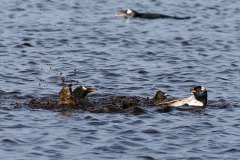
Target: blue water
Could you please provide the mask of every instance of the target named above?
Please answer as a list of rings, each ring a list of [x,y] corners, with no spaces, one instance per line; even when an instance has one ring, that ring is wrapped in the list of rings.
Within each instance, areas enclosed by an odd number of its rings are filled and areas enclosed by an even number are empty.
[[[197,0],[186,2],[172,0],[164,2],[155,0],[149,1],[140,0],[136,1],[82,0],[45,0],[40,2],[27,0],[2,0],[0,14],[1,27],[0,32],[0,121],[0,159],[132,159],[239,159],[240,153],[239,99],[240,63],[240,26],[240,2],[236,0],[223,0],[208,2]],[[112,94],[116,95],[152,97],[159,88],[170,97],[182,98],[190,95],[189,89],[196,85],[204,85],[208,90],[209,102],[215,104],[227,104],[222,107],[209,107],[198,112],[174,110],[168,113],[159,113],[150,111],[145,114],[137,116],[129,114],[99,114],[76,112],[67,116],[51,111],[30,109],[26,107],[14,108],[14,104],[28,101],[28,96],[40,97],[57,95],[61,88],[63,78],[65,83],[71,83],[75,86],[84,85],[98,88],[98,92],[91,95],[92,100],[97,95]],[[114,16],[120,11],[118,7],[129,8],[144,12],[153,12],[182,17],[187,16],[194,17],[189,20],[182,20],[160,19],[154,20],[134,19],[127,21]]]

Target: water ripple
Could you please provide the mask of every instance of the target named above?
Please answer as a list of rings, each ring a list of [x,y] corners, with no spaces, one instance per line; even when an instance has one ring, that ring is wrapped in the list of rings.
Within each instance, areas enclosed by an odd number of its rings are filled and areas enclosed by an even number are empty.
[[[146,160],[163,159],[239,159],[239,115],[240,111],[239,62],[239,24],[240,2],[235,0],[228,1],[224,0],[208,2],[198,0],[185,2],[175,1],[125,1],[120,3],[116,1],[98,0],[89,1],[85,0],[78,1],[72,0],[46,0],[41,2],[27,1],[3,0],[0,18],[1,25],[0,54],[0,87],[0,118],[1,122],[0,129],[0,154],[2,159],[142,159]],[[195,85],[205,85],[209,92],[209,106],[205,109],[197,109],[185,107],[175,109],[167,108],[151,108],[147,106],[143,109],[135,108],[135,114],[141,111],[141,115],[127,114],[95,114],[79,111],[73,113],[67,112],[62,113],[24,108],[22,104],[26,104],[33,97],[55,99],[63,83],[71,83],[75,85],[84,85],[98,88],[98,93],[89,98],[107,97],[115,95],[152,97],[159,88],[170,97],[179,98],[190,96],[189,89]],[[192,16],[191,20],[177,21],[169,19],[149,20],[134,19],[129,22],[115,17],[118,7],[131,8],[144,12],[153,12],[172,15]]]

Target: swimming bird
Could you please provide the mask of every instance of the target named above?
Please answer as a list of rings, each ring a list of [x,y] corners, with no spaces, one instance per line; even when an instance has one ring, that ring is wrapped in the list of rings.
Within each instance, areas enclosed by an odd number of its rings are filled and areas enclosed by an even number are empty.
[[[128,9],[126,10],[121,13],[116,14],[117,17],[123,17],[127,19],[136,18],[134,17],[138,18],[153,19],[158,19],[160,18],[165,19],[169,18],[167,19],[173,19],[180,20],[189,19],[192,17],[181,17],[171,16],[155,13],[141,13],[136,11],[132,9]]]
[[[76,88],[72,91],[72,85],[70,84],[64,86],[59,93],[59,98],[57,106],[63,106],[74,107],[79,106],[86,107],[88,101],[87,97],[87,93],[88,94],[92,92],[96,92],[98,90],[94,88],[88,88],[84,86],[80,86]],[[81,106],[84,105],[86,106]]]
[[[162,104],[170,106],[177,107],[185,105],[192,106],[206,106],[207,104],[207,89],[205,87],[201,86],[197,86],[192,89],[189,91],[193,93],[193,95],[187,98],[175,100],[168,101],[159,103],[160,104]]]
[[[86,97],[89,93],[94,92],[98,91],[97,90],[96,88],[89,88],[84,86],[81,86],[77,87],[75,90],[74,88],[73,95],[76,100],[87,99],[87,97]]]

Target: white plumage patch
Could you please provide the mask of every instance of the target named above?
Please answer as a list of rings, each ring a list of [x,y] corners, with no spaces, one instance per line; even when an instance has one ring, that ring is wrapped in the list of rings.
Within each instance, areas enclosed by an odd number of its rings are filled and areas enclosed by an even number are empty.
[[[192,97],[187,98],[187,104],[190,106],[203,106],[204,104],[196,99],[194,96],[190,96]]]
[[[202,86],[201,85],[201,89],[202,91],[206,90],[206,88]]]
[[[182,99],[180,100],[176,100],[168,102],[167,102],[169,106],[178,107],[182,106],[187,104],[187,99]]]
[[[197,100],[197,98],[196,100],[194,96],[190,96],[190,97],[183,99],[169,101],[161,103],[162,104],[163,104],[175,107],[179,107],[184,105],[195,106],[203,106],[203,103]]]
[[[84,90],[86,90],[88,89],[84,86],[82,86],[83,91]]]
[[[133,11],[130,9],[128,9],[127,12],[127,14],[131,14]]]

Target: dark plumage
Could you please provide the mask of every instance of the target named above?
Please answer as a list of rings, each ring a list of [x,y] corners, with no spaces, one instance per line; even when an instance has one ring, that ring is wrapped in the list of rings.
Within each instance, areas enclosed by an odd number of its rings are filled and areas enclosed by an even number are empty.
[[[75,99],[72,94],[72,85],[67,85],[63,87],[59,93],[59,100],[57,104],[57,106],[65,106],[74,107],[76,106],[76,102]]]
[[[128,19],[131,18],[136,18],[134,17],[138,18],[153,19],[160,19],[158,18],[167,19],[165,18],[180,20],[189,19],[192,17],[181,17],[171,16],[155,13],[140,13],[134,10],[130,9],[127,10],[126,9],[123,13],[119,13],[115,15],[118,17],[123,17]]]
[[[59,100],[57,106],[67,106],[72,107],[81,106],[83,103],[86,104],[87,94],[91,93],[92,92],[96,92],[96,89],[94,88],[89,88],[82,86],[77,87],[73,92],[71,86],[73,85],[67,85],[63,87],[59,93]]]
[[[80,86],[78,87],[75,89],[74,88],[73,94],[74,98],[78,100],[88,98],[86,97],[87,95],[88,94],[92,92],[96,92],[98,90],[94,88],[89,88],[84,86]]]
[[[195,99],[203,103],[203,106],[206,106],[207,104],[207,91],[205,87],[201,86],[197,86],[190,90],[190,93],[191,91],[194,95]]]

